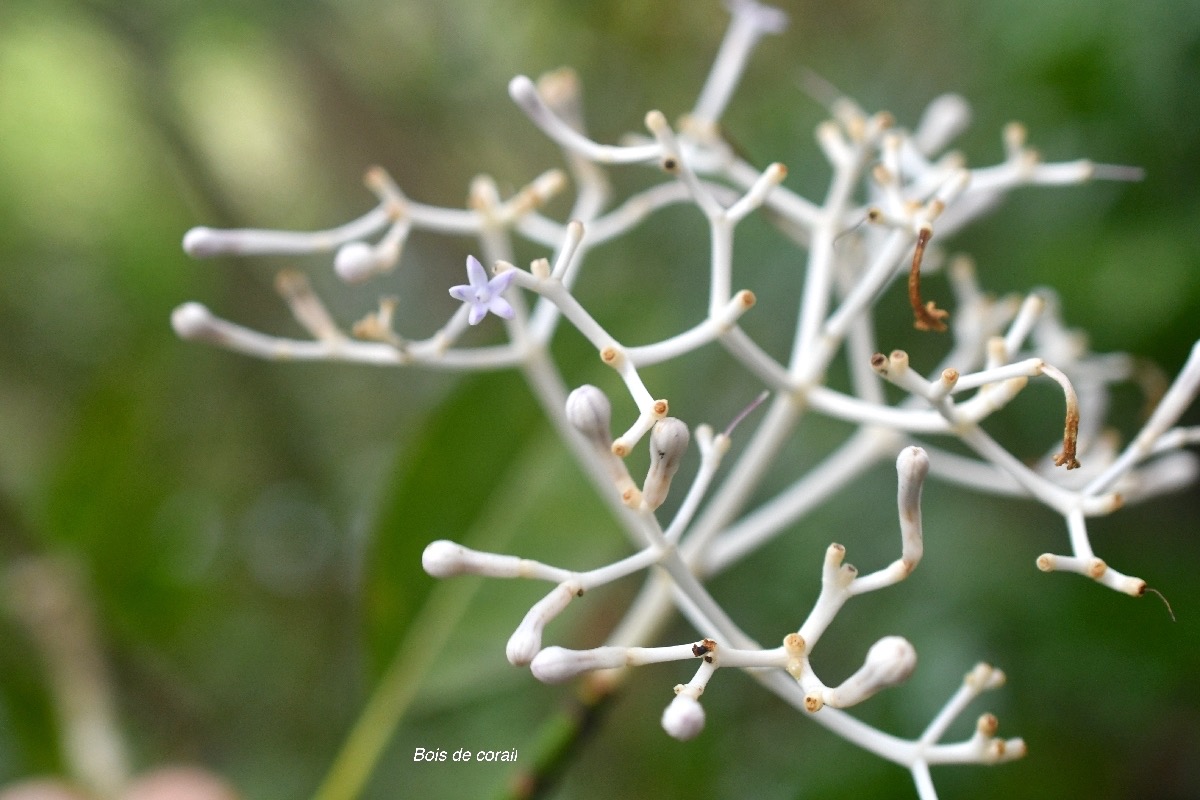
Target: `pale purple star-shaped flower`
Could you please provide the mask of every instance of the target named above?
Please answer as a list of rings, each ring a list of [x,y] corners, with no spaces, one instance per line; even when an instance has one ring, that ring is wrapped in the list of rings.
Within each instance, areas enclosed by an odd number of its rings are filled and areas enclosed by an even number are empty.
[[[511,319],[514,314],[513,308],[501,295],[509,287],[516,274],[514,270],[506,270],[489,280],[482,265],[473,255],[469,255],[466,260],[469,284],[453,286],[449,291],[451,296],[470,305],[469,324],[476,325],[490,312],[506,319]]]

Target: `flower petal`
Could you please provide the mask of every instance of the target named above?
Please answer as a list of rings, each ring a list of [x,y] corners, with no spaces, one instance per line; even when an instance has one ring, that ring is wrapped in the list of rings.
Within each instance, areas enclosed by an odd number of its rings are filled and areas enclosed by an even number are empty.
[[[505,319],[512,319],[514,315],[514,310],[507,300],[497,295],[491,298],[490,302],[488,303],[487,310],[494,314]]]
[[[477,289],[487,285],[488,283],[486,272],[480,262],[472,255],[467,255],[466,264],[469,282],[471,286]]]
[[[507,269],[492,278],[488,283],[488,287],[494,295],[498,295],[506,291],[516,277],[516,270],[512,269]]]

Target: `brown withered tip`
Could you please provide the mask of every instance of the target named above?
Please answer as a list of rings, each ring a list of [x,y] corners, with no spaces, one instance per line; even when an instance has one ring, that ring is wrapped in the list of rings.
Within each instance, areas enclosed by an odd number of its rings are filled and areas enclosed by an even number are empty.
[[[932,236],[932,230],[926,227],[921,229],[918,235],[908,281],[908,291],[910,303],[914,313],[914,327],[919,330],[930,330],[942,333],[948,329],[944,321],[949,315],[948,311],[937,308],[934,301],[922,302],[920,287],[920,269],[925,249]]]
[[[1081,465],[1076,456],[1079,421],[1080,423],[1078,409],[1073,405],[1069,405],[1066,416],[1062,452],[1054,457],[1055,466],[1065,466],[1067,470],[1077,469]]]
[[[1077,469],[1081,466],[1079,461],[1072,454],[1071,456],[1064,452],[1055,456],[1054,461],[1055,466],[1064,466],[1065,464],[1067,470]]]

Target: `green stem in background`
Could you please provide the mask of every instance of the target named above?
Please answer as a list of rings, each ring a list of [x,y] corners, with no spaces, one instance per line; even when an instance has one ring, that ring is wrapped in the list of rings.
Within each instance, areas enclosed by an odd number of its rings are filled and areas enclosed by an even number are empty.
[[[390,740],[401,725],[424,681],[484,582],[479,578],[464,577],[451,581],[438,581],[433,585],[403,635],[388,666],[314,796],[314,800],[351,800],[360,796]],[[490,500],[484,503],[474,525],[462,543],[468,546],[490,551],[505,550],[531,512],[559,478],[558,470],[545,468],[550,454],[557,452],[557,438],[545,431],[524,446]]]
[[[605,682],[593,679],[584,679],[577,694],[555,714],[543,722],[532,746],[533,752],[532,767],[514,775],[507,787],[498,793],[497,800],[535,800],[546,797],[555,787],[568,766],[592,733],[598,728],[607,712],[613,707],[619,681]]]
[[[479,579],[437,582],[401,641],[391,662],[314,796],[314,800],[350,800],[359,796],[393,734],[398,729],[426,674],[446,644],[458,622],[462,618],[482,583]]]

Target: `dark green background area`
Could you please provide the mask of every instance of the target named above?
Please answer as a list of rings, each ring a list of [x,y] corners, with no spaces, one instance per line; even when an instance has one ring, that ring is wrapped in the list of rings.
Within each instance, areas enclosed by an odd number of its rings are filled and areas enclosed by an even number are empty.
[[[217,769],[251,798],[304,798],[317,790],[405,635],[415,648],[398,656],[412,700],[366,786],[365,798],[493,796],[513,778],[511,766],[412,763],[414,748],[519,749],[524,768],[570,689],[544,686],[504,662],[504,641],[544,586],[466,579],[436,585],[418,566],[424,543],[447,537],[585,570],[628,552],[517,378],[260,362],[175,339],[169,312],[189,299],[254,328],[297,335],[270,283],[285,262],[304,266],[341,320],[360,317],[382,293],[400,296],[399,330],[427,336],[455,309],[444,288],[459,281],[473,242],[414,236],[399,272],[369,287],[339,287],[322,259],[189,261],[178,242],[192,224],[318,229],[358,216],[374,203],[360,182],[367,165],[383,164],[413,199],[456,207],[479,171],[510,192],[562,159],[507,99],[508,78],[572,64],[582,77],[589,130],[610,142],[658,107],[673,120],[693,102],[728,19],[716,0],[236,2],[5,0],[0,6],[0,559],[65,554],[84,567],[136,768],[187,760]],[[724,122],[728,133],[756,163],[786,162],[789,187],[820,198],[829,174],[811,138],[823,110],[801,90],[803,69],[812,69],[872,110],[886,108],[910,126],[933,96],[955,90],[971,100],[975,124],[960,144],[973,165],[1001,159],[1000,128],[1019,118],[1048,160],[1082,157],[1144,167],[1144,182],[1026,190],[945,245],[974,255],[984,287],[1002,293],[1049,285],[1059,292],[1068,324],[1089,330],[1095,349],[1132,351],[1175,373],[1200,333],[1200,13],[1194,2],[920,2],[902,4],[795,2],[787,34],[764,41]],[[931,485],[925,495],[926,559],[908,583],[850,604],[821,643],[817,668],[845,676],[879,635],[910,637],[921,659],[912,681],[862,706],[861,715],[898,734],[916,735],[977,659],[1004,667],[1010,683],[969,712],[996,711],[1003,735],[1025,737],[1031,754],[1015,765],[935,769],[942,797],[1185,798],[1200,796],[1200,580],[1196,489],[1091,523],[1097,554],[1164,592],[1179,620],[1175,624],[1154,597],[1133,601],[1073,576],[1037,573],[1035,556],[1068,548],[1062,521],[1044,510]],[[658,717],[690,664],[640,670],[569,764],[554,797],[832,798],[914,796],[908,776],[800,718],[739,673],[721,671],[706,692],[707,731],[686,745],[667,738]],[[749,633],[770,642],[798,624],[816,596],[822,549],[837,539],[864,570],[895,557],[894,474],[883,467],[712,586]],[[604,323],[634,343],[675,331],[702,312],[706,247],[699,215],[673,209],[600,252],[580,291]],[[0,632],[0,782],[62,770],[44,670],[26,633],[5,617]],[[727,359],[714,351],[648,373],[689,423],[727,421],[748,400]],[[745,322],[758,335],[787,340],[791,319],[772,325],[772,300],[795,285],[795,252],[755,220],[738,230],[737,277],[765,300]],[[598,645],[635,589],[630,581],[591,594],[548,629],[548,642]],[[1043,386],[988,428],[1031,459],[1053,443],[1059,397]],[[570,383],[613,381],[566,330],[556,345]],[[880,345],[921,351],[897,292]],[[801,432],[816,453],[828,448],[841,429],[814,423]],[[1118,401],[1126,437],[1135,429],[1136,396]],[[615,173],[618,187],[645,186],[648,176],[633,168]],[[799,446],[784,466],[811,465],[814,452]],[[953,309],[945,283],[933,278],[928,291]],[[679,624],[670,642],[695,636]]]

